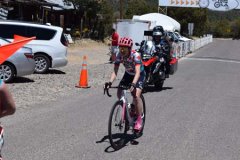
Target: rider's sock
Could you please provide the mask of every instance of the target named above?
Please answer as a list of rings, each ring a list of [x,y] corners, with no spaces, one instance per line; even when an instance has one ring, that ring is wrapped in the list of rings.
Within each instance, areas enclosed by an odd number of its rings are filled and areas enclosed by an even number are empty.
[[[140,130],[142,126],[142,121],[141,114],[137,116],[137,118],[134,128],[136,130]]]

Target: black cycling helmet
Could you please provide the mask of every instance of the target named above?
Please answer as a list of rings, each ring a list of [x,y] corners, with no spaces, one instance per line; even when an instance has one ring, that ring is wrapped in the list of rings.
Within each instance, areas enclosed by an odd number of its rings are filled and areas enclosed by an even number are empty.
[[[163,36],[164,34],[164,30],[162,26],[155,26],[153,29],[153,36]]]
[[[159,44],[161,39],[164,38],[162,37],[166,35],[165,34],[164,30],[162,26],[155,26],[153,29],[152,38],[153,36],[153,41],[157,44]]]

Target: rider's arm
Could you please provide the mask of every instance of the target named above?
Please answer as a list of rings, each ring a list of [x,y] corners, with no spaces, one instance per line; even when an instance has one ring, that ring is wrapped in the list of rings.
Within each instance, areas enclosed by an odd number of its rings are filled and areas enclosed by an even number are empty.
[[[2,118],[2,117],[14,114],[16,109],[15,104],[15,103],[12,96],[7,87],[4,83],[0,85],[0,109],[1,113],[0,114],[0,118]]]
[[[119,64],[114,64],[114,70],[111,75],[110,81],[111,83],[116,79],[119,68]]]
[[[135,72],[136,72],[133,80],[132,83],[136,84],[140,77],[140,67],[141,65],[140,64],[136,64],[135,67]]]

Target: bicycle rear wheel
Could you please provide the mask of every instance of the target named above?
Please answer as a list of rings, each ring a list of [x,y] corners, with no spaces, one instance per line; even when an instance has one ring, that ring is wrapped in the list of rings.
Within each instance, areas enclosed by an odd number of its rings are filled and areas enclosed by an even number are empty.
[[[109,140],[112,147],[116,150],[117,150],[123,147],[125,144],[127,129],[127,125],[124,116],[124,120],[122,119],[123,105],[122,101],[117,101],[113,106],[110,113],[108,126],[108,130]]]
[[[142,136],[145,124],[146,114],[146,109],[145,100],[143,96],[144,95],[141,95],[141,99],[143,104],[143,108],[142,123],[142,127],[140,131],[134,131],[134,134],[135,138],[140,138],[138,137]]]

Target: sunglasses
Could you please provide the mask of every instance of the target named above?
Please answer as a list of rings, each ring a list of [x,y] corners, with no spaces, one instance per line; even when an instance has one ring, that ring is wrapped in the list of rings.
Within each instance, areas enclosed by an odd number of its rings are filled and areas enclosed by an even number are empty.
[[[129,53],[129,48],[127,47],[119,47],[120,52],[122,56],[127,56]]]

